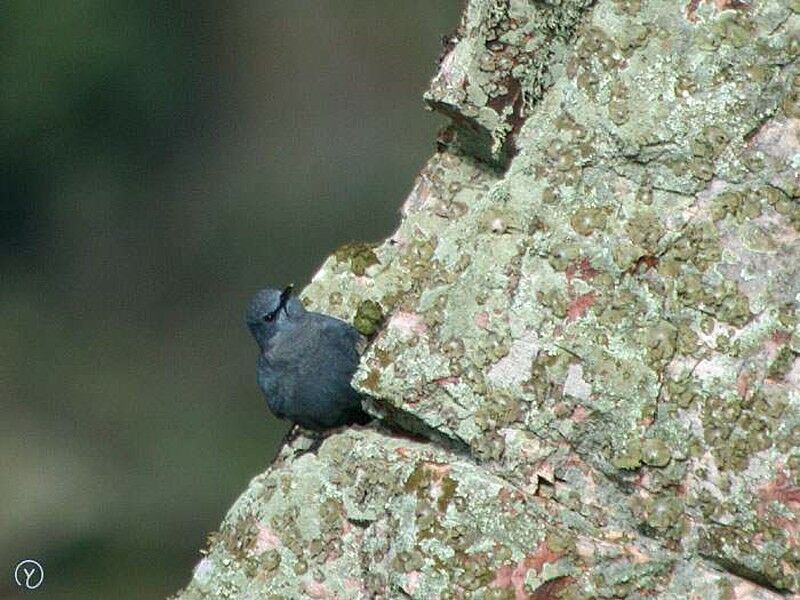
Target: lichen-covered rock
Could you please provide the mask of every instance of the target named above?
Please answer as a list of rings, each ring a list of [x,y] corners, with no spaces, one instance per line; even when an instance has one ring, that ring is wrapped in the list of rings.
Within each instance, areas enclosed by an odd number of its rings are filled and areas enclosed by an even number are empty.
[[[350,320],[377,306],[376,334],[353,381],[390,415],[406,415],[453,445],[403,442],[378,432],[348,432],[328,438],[317,454],[285,458],[254,483],[231,511],[184,597],[261,597],[261,591],[313,597],[658,597],[761,598],[800,590],[800,20],[799,7],[781,0],[664,2],[653,0],[550,1],[471,0],[428,96],[431,105],[453,117],[455,132],[474,131],[468,143],[447,143],[422,171],[404,207],[401,227],[386,243],[330,258],[304,294],[313,307]],[[327,538],[320,511],[331,515]]]
[[[426,103],[433,109],[453,117],[451,126],[442,131],[439,138],[440,147],[468,153],[495,167],[506,167],[518,150],[516,138],[531,109],[554,80],[553,67],[558,67],[569,50],[569,40],[584,10],[594,0],[566,0],[555,2],[533,2],[518,0],[490,0],[468,2],[459,29],[446,41],[450,47],[441,59],[439,70],[425,96]]]
[[[561,452],[557,477],[543,465],[535,489],[523,490],[472,461],[427,444],[370,431],[353,429],[329,436],[316,453],[300,453],[301,448],[287,446],[271,470],[253,480],[246,493],[235,502],[181,598],[461,598],[583,598],[635,596],[657,588],[678,599],[684,591],[705,591],[708,598],[726,598],[725,591],[747,584],[734,577],[696,565],[625,524],[606,520],[608,510],[577,500],[574,485],[595,486],[590,468],[574,452]],[[752,598],[770,598],[774,595],[763,591]]]

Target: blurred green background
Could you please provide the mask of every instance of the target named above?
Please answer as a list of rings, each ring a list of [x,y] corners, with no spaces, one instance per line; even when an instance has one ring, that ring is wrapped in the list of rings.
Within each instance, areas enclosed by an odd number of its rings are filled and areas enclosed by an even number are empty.
[[[320,0],[207,2],[95,0],[6,0],[0,4],[0,316],[0,571],[0,598],[21,598],[11,576],[17,560],[34,557],[45,565],[45,584],[30,596],[62,598],[158,598],[185,586],[208,533],[217,527],[228,506],[272,458],[286,427],[270,417],[255,381],[256,348],[243,323],[243,311],[252,292],[265,285],[305,284],[328,254],[347,240],[381,240],[397,226],[399,206],[432,147],[439,120],[423,111],[421,95],[434,71],[442,36],[457,25],[461,0],[409,0],[401,3]]]

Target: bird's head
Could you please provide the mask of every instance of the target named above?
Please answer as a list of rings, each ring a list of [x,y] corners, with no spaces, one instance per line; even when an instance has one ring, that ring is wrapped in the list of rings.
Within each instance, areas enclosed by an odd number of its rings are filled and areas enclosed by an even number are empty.
[[[263,349],[271,337],[284,326],[304,313],[305,309],[300,301],[292,296],[293,285],[290,285],[283,290],[268,288],[263,289],[257,292],[251,301],[248,308],[246,318],[247,325],[259,345]]]

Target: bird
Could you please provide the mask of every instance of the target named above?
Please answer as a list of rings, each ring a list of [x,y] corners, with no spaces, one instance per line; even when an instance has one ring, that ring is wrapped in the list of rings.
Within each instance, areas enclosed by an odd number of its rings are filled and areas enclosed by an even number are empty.
[[[354,424],[365,425],[373,419],[362,408],[362,395],[351,386],[351,380],[359,362],[359,348],[365,344],[365,339],[354,327],[342,320],[320,313],[308,311],[298,299],[292,295],[293,285],[282,290],[267,288],[259,290],[252,299],[246,312],[246,323],[258,345],[257,380],[272,413],[277,417],[291,422],[305,429],[320,432]]]

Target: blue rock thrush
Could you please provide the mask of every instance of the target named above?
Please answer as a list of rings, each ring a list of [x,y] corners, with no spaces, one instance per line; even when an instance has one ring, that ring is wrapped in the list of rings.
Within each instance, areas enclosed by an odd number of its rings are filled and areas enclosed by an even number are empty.
[[[257,378],[271,411],[279,418],[286,419],[307,429],[320,431],[354,423],[365,424],[372,419],[361,407],[361,395],[351,387],[350,382],[359,361],[358,346],[365,340],[354,328],[345,322],[323,314],[307,311],[300,301],[292,296],[292,285],[283,290],[263,289],[256,293],[247,310],[247,324],[260,349],[257,365]]]

